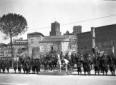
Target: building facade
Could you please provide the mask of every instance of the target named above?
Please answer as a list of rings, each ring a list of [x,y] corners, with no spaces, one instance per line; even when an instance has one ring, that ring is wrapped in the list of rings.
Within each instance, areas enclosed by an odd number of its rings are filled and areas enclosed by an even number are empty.
[[[63,53],[63,54],[71,52],[77,52],[77,42],[76,44],[77,40],[77,36],[76,36],[74,31],[76,30],[73,30],[73,33],[72,33],[61,35],[60,28],[60,24],[57,22],[55,22],[51,24],[51,27],[50,36],[45,36],[41,33],[36,33],[38,32],[34,33],[29,33],[27,37],[28,37],[28,42],[29,52],[29,56],[34,58],[41,57],[41,54],[45,54],[49,52],[50,52],[51,48],[52,48],[58,53],[64,52]],[[75,28],[78,29],[80,30],[80,28]],[[79,32],[81,31],[76,31]]]
[[[6,44],[2,43],[0,43],[0,57],[4,57],[5,54],[4,51],[7,46]]]
[[[18,39],[13,40],[12,46],[13,50],[13,57],[16,57],[20,55],[20,54],[28,49],[28,44],[27,40],[23,40],[22,38]],[[1,58],[2,57],[12,57],[11,54],[11,46],[9,42],[8,44],[4,44],[6,45],[0,47],[0,50],[2,54]]]
[[[28,43],[28,53],[29,57],[34,57],[32,58],[40,57],[40,53],[42,49],[41,49],[40,45],[40,41],[42,41],[44,37],[44,35],[40,33],[36,32],[32,33],[30,33],[27,35]]]
[[[78,38],[78,43],[77,41],[78,47],[78,51],[81,53],[90,53],[91,55],[92,51],[92,48],[95,48],[97,52],[98,51],[103,51],[107,54],[111,54],[113,49],[115,53],[113,54],[116,54],[115,49],[116,51],[116,36],[115,38],[116,34],[116,24],[111,24],[113,25],[109,25],[97,27],[93,27],[92,26],[91,31],[78,34],[77,36]]]
[[[51,24],[51,29],[50,36],[61,36],[60,28],[60,24],[59,23],[55,21],[55,22]]]
[[[91,32],[85,32],[77,35],[78,39],[77,43],[78,47],[78,52],[82,54],[89,53],[91,53],[92,45],[92,36]]]

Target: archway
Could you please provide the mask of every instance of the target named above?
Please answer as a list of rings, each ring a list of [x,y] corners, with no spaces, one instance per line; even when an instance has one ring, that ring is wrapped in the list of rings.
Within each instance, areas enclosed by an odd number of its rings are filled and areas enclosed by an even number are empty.
[[[40,58],[39,53],[40,55],[40,48],[39,47],[36,47],[32,48],[32,58]]]

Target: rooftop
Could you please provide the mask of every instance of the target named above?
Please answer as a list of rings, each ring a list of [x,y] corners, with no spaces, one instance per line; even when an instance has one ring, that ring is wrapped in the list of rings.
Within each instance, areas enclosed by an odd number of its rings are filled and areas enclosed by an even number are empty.
[[[49,42],[60,41],[58,42],[65,41],[70,41],[64,36],[48,36],[44,37],[42,41],[41,40],[41,44],[43,42]]]
[[[38,32],[34,32],[32,33],[28,33],[28,36],[31,36],[40,35],[44,37],[44,35],[42,33]]]

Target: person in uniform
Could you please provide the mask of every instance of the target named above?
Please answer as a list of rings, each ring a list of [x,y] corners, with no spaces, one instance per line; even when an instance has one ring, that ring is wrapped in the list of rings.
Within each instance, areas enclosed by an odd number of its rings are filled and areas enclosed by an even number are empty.
[[[8,59],[6,62],[6,66],[5,66],[8,73],[9,73],[10,65],[10,61]]]
[[[17,63],[18,62],[14,61],[13,66],[13,67],[16,74],[17,67]]]
[[[20,61],[18,61],[18,72],[21,73],[22,65]]]
[[[77,69],[78,75],[81,74],[82,70],[81,67],[82,65],[81,60],[81,59],[78,55],[77,62]]]
[[[25,61],[24,59],[23,62],[22,66],[24,74],[25,74],[26,70],[26,66]]]
[[[1,74],[2,66],[1,63],[2,65],[2,60],[0,60],[0,72]]]
[[[5,72],[5,60],[2,60],[2,70],[4,74]]]
[[[31,63],[32,72],[35,74],[35,60],[33,59]]]
[[[37,74],[40,72],[40,60],[38,59],[35,60],[35,64],[36,66],[35,67]]]
[[[30,58],[27,58],[26,63],[25,61],[26,69],[25,70],[27,74],[30,73],[31,67],[30,63],[31,64]]]
[[[61,72],[62,63],[61,62],[61,58],[59,54],[57,56],[58,58],[59,70]]]
[[[69,62],[65,57],[64,59],[65,67],[65,71],[68,72],[68,66]]]

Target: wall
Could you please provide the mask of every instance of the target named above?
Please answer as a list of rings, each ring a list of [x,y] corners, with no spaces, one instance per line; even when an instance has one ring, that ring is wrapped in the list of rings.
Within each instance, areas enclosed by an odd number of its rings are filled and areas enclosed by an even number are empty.
[[[91,53],[92,47],[92,36],[91,32],[83,32],[85,33],[81,33],[77,35],[77,40],[78,48],[78,52],[84,54],[89,52],[90,53]]]
[[[29,56],[34,58],[35,57],[36,59],[37,56],[40,57],[39,53],[40,51],[40,43],[39,42],[44,38],[41,36],[31,36],[33,37],[28,37],[28,50]],[[36,53],[35,50],[35,49],[38,49]],[[33,52],[33,53],[32,54],[32,52]]]
[[[116,49],[116,24],[112,24],[114,25],[110,25],[98,27],[95,28],[95,32],[96,38],[95,37],[96,45],[97,46],[99,50],[104,51],[107,53],[111,53],[112,51],[112,49],[113,45]]]
[[[111,53],[112,51],[112,49],[113,45],[115,49],[116,47],[116,24],[112,24],[114,25],[109,25],[98,27],[94,27],[95,29],[95,42],[96,46],[99,51],[105,51],[105,53]],[[77,35],[78,39],[78,43],[77,41],[78,46],[78,50],[79,52],[84,54],[87,53],[92,53],[92,31],[88,32],[85,32]],[[114,50],[116,51],[116,49]],[[116,52],[114,53],[116,54]]]

